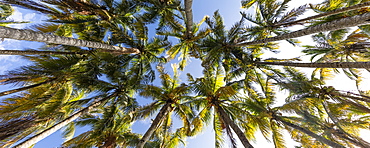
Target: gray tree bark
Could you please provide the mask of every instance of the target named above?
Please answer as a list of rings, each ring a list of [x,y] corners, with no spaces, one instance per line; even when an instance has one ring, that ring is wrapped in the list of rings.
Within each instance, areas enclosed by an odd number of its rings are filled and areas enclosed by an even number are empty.
[[[83,114],[89,111],[99,105],[106,100],[117,95],[117,93],[115,93],[99,100],[84,108],[76,112],[67,118],[58,123],[51,127],[31,137],[15,146],[12,148],[28,148],[34,144],[48,136],[57,131],[61,128],[65,126],[79,117]]]
[[[85,54],[87,53],[77,52],[70,52],[54,51],[44,51],[28,50],[0,50],[0,55],[70,55],[81,54]]]
[[[192,6],[192,4],[193,0],[184,0],[185,9],[186,21],[185,20],[186,28],[186,34],[187,38],[191,38],[192,34],[193,17]]]
[[[303,22],[316,19],[323,17],[329,16],[341,13],[348,11],[354,10],[366,7],[370,5],[370,2],[364,2],[359,4],[347,7],[338,9],[331,11],[323,13],[313,16],[298,20],[290,22],[278,24],[273,25],[273,27],[286,26],[294,25]]]
[[[245,148],[253,148],[253,147],[250,143],[248,139],[246,137],[244,133],[238,126],[239,125],[236,125],[234,121],[232,121],[225,111],[221,108],[222,107],[217,106],[217,111],[219,112],[220,116],[224,122],[224,123],[226,126],[230,126],[234,131]]]
[[[271,42],[289,39],[293,38],[300,37],[307,35],[321,32],[337,30],[346,28],[351,27],[363,25],[370,24],[370,13],[366,13],[364,14],[358,15],[350,17],[344,18],[321,24],[303,29],[289,33],[284,34],[277,36],[269,38],[248,42],[237,44],[234,46],[243,46],[252,45]]]
[[[366,69],[370,68],[370,62],[341,62],[323,63],[303,63],[285,62],[255,62],[256,65],[270,65],[287,66],[298,67],[317,68],[362,68]]]
[[[102,49],[111,50],[117,50],[127,54],[134,53],[140,53],[139,49],[133,48],[128,48],[115,46],[98,42],[89,41],[71,38],[65,37],[49,34],[43,33],[39,33],[34,31],[28,30],[19,29],[4,27],[0,26],[0,38],[7,38],[19,40],[34,41],[48,43],[66,45],[73,46],[86,47]]]

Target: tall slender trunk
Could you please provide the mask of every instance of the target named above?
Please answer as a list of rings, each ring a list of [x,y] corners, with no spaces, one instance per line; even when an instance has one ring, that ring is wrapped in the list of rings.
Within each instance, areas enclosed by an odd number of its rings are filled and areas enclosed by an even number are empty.
[[[28,86],[15,89],[6,91],[0,92],[0,96],[2,96],[18,92],[33,88],[49,83],[55,80],[56,80],[56,78],[53,78],[49,79],[43,82],[35,84]]]
[[[277,24],[276,24],[271,27],[288,26],[294,25],[307,21],[317,19],[323,17],[329,16],[341,13],[348,11],[354,10],[366,7],[370,5],[370,2],[364,2],[359,4],[347,7],[338,9],[331,11],[323,13],[302,19],[290,22]]]
[[[301,127],[297,125],[284,120],[283,118],[282,120],[282,118],[275,115],[273,115],[274,119],[283,123],[283,124],[293,128],[302,132],[312,137],[321,142],[330,146],[334,148],[345,148],[345,147],[339,144],[334,142],[314,133],[311,131]]]
[[[0,50],[0,55],[72,55],[81,54],[85,54],[87,53],[79,52],[69,52],[53,51],[40,51],[32,50],[34,51],[30,50]]]
[[[370,24],[370,13],[366,13],[364,14],[358,15],[350,17],[340,19],[325,23],[310,27],[296,31],[289,33],[284,34],[269,38],[265,38],[265,39],[248,42],[237,44],[234,46],[243,46],[252,45],[271,42],[289,39],[293,38],[300,37],[307,35],[321,32],[337,30],[346,28],[351,27],[363,25]]]
[[[317,68],[362,68],[366,69],[370,68],[370,62],[340,62],[322,63],[303,63],[285,62],[254,62],[255,64],[260,65],[270,65],[287,66],[298,67]]]
[[[171,108],[171,103],[166,103],[161,109],[153,121],[151,125],[144,135],[143,135],[142,139],[141,139],[136,147],[137,148],[143,148],[145,144],[149,139],[152,135],[156,129],[160,124],[160,123],[165,115],[169,112],[170,112]]]
[[[67,45],[73,46],[86,47],[110,50],[118,50],[124,53],[130,54],[131,53],[140,53],[139,49],[133,48],[128,48],[115,46],[98,42],[89,41],[71,38],[54,35],[50,34],[42,33],[34,32],[36,31],[18,29],[5,27],[0,26],[0,38],[9,38],[19,40],[35,41],[40,42],[56,44]]]
[[[355,100],[362,101],[369,103],[370,103],[370,98],[368,96],[358,97],[345,94],[334,91],[329,92],[327,93],[334,96],[338,96],[348,98]]]
[[[193,0],[184,0],[185,9],[186,21],[185,20],[186,28],[186,34],[187,38],[191,38],[192,34],[193,17],[192,6]]]
[[[220,116],[224,122],[225,125],[226,123],[226,126],[230,126],[234,131],[235,133],[238,137],[245,148],[253,148],[253,146],[251,145],[249,141],[246,137],[243,131],[236,125],[234,121],[232,121],[225,111],[219,106],[217,106],[217,110],[220,115]]]
[[[57,131],[61,128],[65,126],[79,117],[85,113],[89,111],[99,105],[103,102],[117,95],[119,93],[114,93],[110,95],[95,102],[94,102],[90,105],[76,112],[67,118],[63,120],[51,127],[50,127],[43,131],[38,134],[35,135],[22,142],[12,148],[27,148],[41,140],[48,136]]]

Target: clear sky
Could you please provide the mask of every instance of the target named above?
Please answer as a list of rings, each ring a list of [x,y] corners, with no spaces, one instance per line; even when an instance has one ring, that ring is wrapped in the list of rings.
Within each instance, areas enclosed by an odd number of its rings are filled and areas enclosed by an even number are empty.
[[[224,18],[225,25],[229,27],[237,21],[240,20],[240,13],[241,9],[240,0],[194,0],[193,8],[194,22],[198,22],[206,15],[212,16],[217,9]],[[210,148],[214,147],[214,134],[211,128],[208,128],[201,134],[195,137],[188,138],[187,148]],[[27,64],[25,61],[20,59],[20,56],[6,56],[0,55],[0,63],[7,63],[0,65],[0,75],[4,73],[5,70],[9,70],[22,65]],[[41,44],[33,42],[27,42],[5,39],[5,41],[0,43],[0,50],[8,49],[12,49],[16,50],[28,48],[35,48]],[[32,21],[37,22],[46,18],[31,12],[15,8],[16,11],[11,18],[16,21]],[[57,132],[41,141],[34,147],[37,148],[58,147],[64,141],[60,136],[61,132]],[[295,57],[299,54],[299,50],[292,51],[292,46],[285,44],[282,45],[282,50],[279,55],[273,55],[271,56],[286,58],[288,56]],[[194,76],[201,76],[201,71],[199,68],[199,62],[193,60],[183,73],[184,75],[191,71]],[[150,122],[146,121],[138,121],[134,128],[134,132],[145,132],[149,126]],[[261,135],[256,137],[261,140],[251,144],[257,147],[273,147],[273,144],[265,141]],[[306,3],[306,2],[315,3],[321,2],[321,0],[301,1],[303,0],[292,0],[292,7],[296,7]],[[348,79],[344,77],[340,84],[347,84],[354,85],[354,82],[343,82]],[[292,148],[295,144],[290,139],[287,146]],[[11,27],[23,28],[26,25],[15,25]],[[301,38],[305,41],[310,42],[309,38]],[[5,87],[0,85],[0,90],[6,90]],[[342,90],[351,89],[345,86],[343,86]],[[79,130],[76,134],[86,129]],[[171,69],[167,69],[167,71],[171,71]],[[283,101],[286,98],[282,98]]]

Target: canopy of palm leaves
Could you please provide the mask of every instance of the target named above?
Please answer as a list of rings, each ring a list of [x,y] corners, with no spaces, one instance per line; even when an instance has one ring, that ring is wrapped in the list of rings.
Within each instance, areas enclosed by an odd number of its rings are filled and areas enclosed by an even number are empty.
[[[283,139],[289,137],[299,143],[299,147],[370,147],[370,142],[359,134],[361,130],[368,130],[369,125],[370,101],[369,88],[364,88],[359,84],[370,68],[369,53],[370,43],[369,14],[369,2],[365,0],[325,0],[321,3],[306,5],[290,9],[291,0],[241,0],[241,6],[245,11],[241,12],[241,18],[231,27],[225,26],[221,11],[215,11],[213,16],[201,16],[202,20],[193,20],[198,13],[191,8],[198,3],[192,0],[32,0],[0,0],[0,37],[41,42],[46,43],[37,49],[8,49],[0,51],[0,55],[23,56],[29,63],[0,75],[0,84],[14,87],[0,91],[0,147],[29,147],[61,128],[66,142],[59,144],[68,147],[102,147],[106,148],[123,147],[153,147],[168,148],[186,146],[188,137],[195,137],[208,128],[213,128],[215,143],[208,143],[220,148],[228,143],[233,147],[254,147],[259,139],[256,132],[261,132],[264,138],[278,148],[288,147],[289,143]],[[48,19],[37,25],[30,26],[24,30],[4,26],[12,22],[2,22],[13,13],[13,7],[20,7],[46,15]],[[279,41],[284,40],[293,45],[290,50],[300,50],[294,48],[301,46],[296,38],[311,34],[314,44],[304,45],[300,56],[311,56],[311,60],[301,62],[304,58],[290,58],[282,59],[264,56],[268,52],[278,53],[283,47]],[[347,74],[357,86],[357,91],[342,90],[330,85],[327,80],[342,73]],[[135,126],[141,120],[149,121],[150,125],[145,128],[146,132],[136,133]],[[311,77],[292,67],[309,67],[313,69]],[[77,126],[87,126],[88,130],[78,135],[74,135]],[[198,61],[199,69],[187,66],[189,60]],[[308,17],[305,15],[309,8],[317,14]],[[201,71],[204,75],[195,77],[193,73]],[[279,90],[284,90],[288,96],[281,95]],[[304,29],[294,30],[293,26],[299,26]]]

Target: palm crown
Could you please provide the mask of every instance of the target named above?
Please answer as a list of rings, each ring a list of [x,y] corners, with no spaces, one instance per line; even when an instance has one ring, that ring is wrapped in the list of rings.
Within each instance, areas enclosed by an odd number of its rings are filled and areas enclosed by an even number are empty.
[[[300,143],[301,147],[369,147],[370,143],[359,135],[359,131],[369,126],[368,113],[370,112],[368,91],[362,90],[359,84],[356,92],[340,90],[326,84],[329,71],[340,69],[358,84],[362,81],[359,68],[369,69],[370,65],[368,61],[369,19],[368,7],[370,3],[366,1],[325,1],[319,4],[305,5],[288,11],[289,0],[280,1],[252,0],[241,0],[243,8],[256,10],[254,14],[242,13],[242,18],[231,27],[226,28],[221,14],[217,11],[211,16],[206,16],[197,24],[193,19],[192,0],[121,0],[44,0],[40,1],[26,0],[0,0],[2,21],[11,14],[12,10],[9,4],[46,14],[48,18],[45,23],[29,27],[33,31],[4,27],[0,27],[0,37],[48,43],[39,49],[15,50],[3,50],[0,54],[21,55],[32,63],[1,75],[0,83],[5,85],[12,84],[20,87],[0,92],[2,99],[0,105],[0,146],[8,147],[16,143],[15,147],[28,147],[45,137],[63,127],[65,140],[63,146],[71,147],[175,147],[186,144],[186,138],[196,136],[211,124],[215,134],[215,147],[223,147],[225,132],[233,147],[242,146],[252,148],[256,132],[260,132],[277,147],[286,147],[283,131],[289,132],[292,139]],[[299,58],[287,59],[265,58],[264,54],[267,50],[279,52],[279,41],[284,39],[295,46],[299,46],[297,38],[311,33],[317,45],[306,45],[302,52],[312,56],[311,62],[301,63]],[[188,59],[199,59],[203,70],[203,76],[195,77],[188,73],[187,83],[178,70],[185,70]],[[134,132],[132,128],[137,120],[149,120],[153,117],[150,127],[142,135]],[[291,67],[307,67],[316,68],[311,78]],[[284,103],[276,105],[281,96],[277,93],[278,89],[286,90],[289,94]],[[76,125],[91,127],[88,131],[73,137]],[[320,14],[298,20],[308,9],[312,9]],[[173,75],[165,71],[176,56],[182,60],[177,64],[172,64]],[[147,104],[138,103],[143,97],[153,99]],[[292,31],[289,26],[304,25],[303,29]],[[320,78],[315,75],[316,71],[320,71]]]

